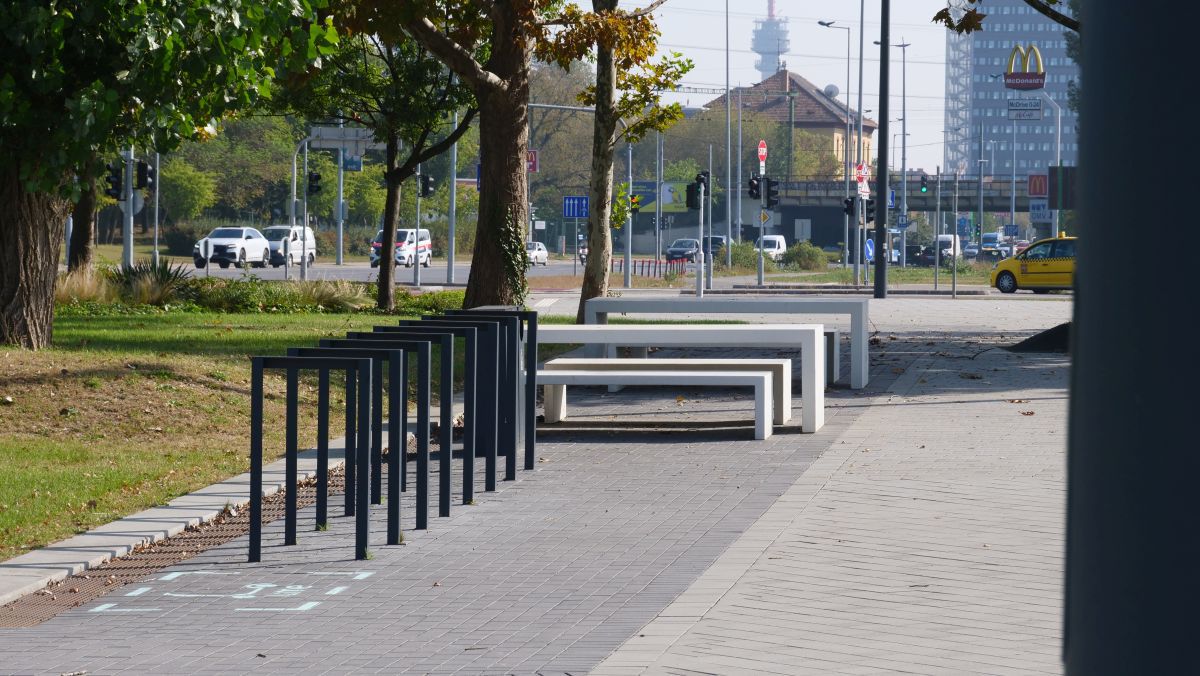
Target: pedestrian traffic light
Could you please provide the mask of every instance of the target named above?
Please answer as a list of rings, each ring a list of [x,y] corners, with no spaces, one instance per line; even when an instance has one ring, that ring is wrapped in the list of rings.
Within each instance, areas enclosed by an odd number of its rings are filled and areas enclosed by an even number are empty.
[[[420,189],[419,193],[421,197],[429,197],[433,195],[435,191],[434,179],[433,179],[432,175],[420,174],[419,177]]]
[[[693,210],[700,210],[699,183],[689,183],[686,187],[686,204],[688,209]]]
[[[638,213],[641,207],[641,200],[640,195],[634,194],[630,196],[630,209],[634,214]]]
[[[317,172],[309,172],[308,179],[307,194],[311,195],[319,193],[321,189],[320,183],[321,175]]]
[[[928,179],[926,175],[922,175],[920,182],[920,192],[924,194],[928,192]]]
[[[748,194],[751,199],[761,199],[761,180],[757,173],[752,174],[748,182]]]
[[[779,188],[777,180],[764,177],[763,182],[763,186],[765,193],[765,206],[768,208],[774,208],[779,202]]]
[[[855,198],[847,198],[843,200],[843,210],[844,214],[852,218],[853,218],[855,211]]]
[[[875,215],[875,199],[867,199],[865,202],[865,218],[867,223],[873,222]]]
[[[107,173],[105,180],[109,185],[104,192],[107,196],[118,200],[122,199],[123,185],[123,162],[119,161],[106,164]]]
[[[148,187],[149,165],[144,161],[140,160],[136,162],[135,173],[135,181],[134,188],[139,190]]]

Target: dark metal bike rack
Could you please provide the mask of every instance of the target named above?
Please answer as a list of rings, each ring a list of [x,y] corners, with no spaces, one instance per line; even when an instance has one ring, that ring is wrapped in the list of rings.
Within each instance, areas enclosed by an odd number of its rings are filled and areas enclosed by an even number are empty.
[[[525,346],[526,348],[524,361],[525,377],[525,393],[523,411],[525,456],[523,469],[530,470],[534,469],[536,461],[536,405],[538,349],[537,337],[538,315],[536,311],[518,309],[508,306],[483,306],[468,310],[447,310],[446,315],[452,316],[514,317],[523,322]]]
[[[366,341],[422,341],[440,348],[440,385],[439,389],[440,407],[439,444],[444,453],[439,454],[439,481],[438,512],[440,517],[449,517],[452,491],[451,482],[452,429],[453,421],[453,371],[454,335],[448,332],[436,333],[390,331],[388,332],[351,332],[347,334],[347,340]],[[401,482],[403,491],[406,486],[406,463],[403,463]],[[418,484],[418,511],[423,507]],[[424,457],[428,462],[428,448]],[[352,347],[367,347],[359,344]],[[418,463],[418,472],[422,466]]]
[[[263,455],[263,379],[265,370],[284,370],[287,377],[285,463],[285,545],[295,545],[297,540],[298,400],[298,375],[300,370],[317,370],[320,376],[318,412],[318,455],[328,452],[328,373],[332,370],[346,372],[346,394],[347,424],[345,450],[348,464],[352,456],[360,467],[367,467],[370,443],[371,393],[373,364],[371,359],[290,356],[286,357],[252,357],[250,461],[250,526],[248,562],[261,562]],[[367,470],[357,475],[358,502],[356,513],[355,558],[367,559],[368,534]]]
[[[406,353],[406,365],[415,361],[417,365],[416,385],[417,389],[416,434],[417,448],[415,528],[421,530],[428,528],[428,475],[431,384],[431,340],[321,339],[319,343],[321,347],[378,350],[397,350]],[[389,500],[389,529],[391,525],[391,509],[398,509],[400,494],[406,490],[407,464],[407,439],[405,435],[398,448],[389,450],[388,496]],[[407,428],[407,409],[401,415],[401,426]],[[389,419],[389,432],[393,423]],[[382,334],[366,334],[372,336]]]
[[[383,395],[384,391],[383,364],[387,362],[388,449],[402,449],[401,439],[406,439],[407,427],[407,361],[405,350],[316,347],[312,348],[288,348],[288,356],[309,357],[321,357],[370,358],[373,364],[372,385],[372,457],[381,456],[384,409]],[[388,545],[400,544],[400,496],[398,492],[389,492],[388,515]],[[328,458],[318,458],[317,521],[318,527],[325,525],[324,496],[327,491]],[[357,463],[346,460],[346,515],[353,514],[354,498],[353,481]],[[381,471],[376,468],[371,475],[371,504],[380,504]]]

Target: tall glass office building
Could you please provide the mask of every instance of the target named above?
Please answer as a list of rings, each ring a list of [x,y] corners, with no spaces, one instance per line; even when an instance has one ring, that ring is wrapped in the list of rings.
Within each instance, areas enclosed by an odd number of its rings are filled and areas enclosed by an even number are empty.
[[[1056,121],[1054,108],[1039,92],[1047,94],[1062,108],[1061,137],[1061,160],[1063,165],[1076,165],[1078,144],[1076,115],[1068,108],[1068,83],[1079,78],[1079,68],[1066,52],[1066,29],[1035,11],[1021,0],[989,0],[982,8],[987,15],[983,22],[984,29],[967,35],[947,33],[945,138],[946,142],[944,172],[978,176],[982,167],[984,176],[1010,176],[1013,172],[1014,124],[1016,175],[1021,178],[1056,163]],[[1015,45],[1027,52],[1032,44],[1040,54],[1045,74],[1045,89],[1018,90],[1005,88],[1005,76]],[[1009,120],[1010,98],[1042,99],[1041,120]],[[1023,58],[1015,58],[1015,70],[1024,71]],[[1029,69],[1036,69],[1035,59],[1029,59]],[[1055,5],[1066,12],[1065,5]]]

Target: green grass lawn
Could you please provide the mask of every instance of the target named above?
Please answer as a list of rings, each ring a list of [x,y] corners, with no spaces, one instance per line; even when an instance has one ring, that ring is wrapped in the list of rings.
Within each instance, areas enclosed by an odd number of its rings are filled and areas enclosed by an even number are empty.
[[[794,282],[820,284],[834,283],[839,284],[854,284],[853,268],[831,270],[827,272],[780,274],[771,275],[766,282]],[[896,284],[934,284],[934,268],[889,266],[887,276],[889,285]],[[972,264],[965,269],[960,268],[957,275],[957,283],[984,285],[988,285],[991,265],[983,264]],[[949,268],[942,268],[939,272],[939,283],[950,283],[952,272]]]

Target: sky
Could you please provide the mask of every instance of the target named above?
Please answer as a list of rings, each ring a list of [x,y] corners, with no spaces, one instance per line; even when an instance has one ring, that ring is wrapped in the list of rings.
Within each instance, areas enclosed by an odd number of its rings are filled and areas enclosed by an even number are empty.
[[[909,43],[909,48],[892,50],[890,113],[895,144],[892,164],[898,171],[900,162],[902,89],[901,51],[907,51],[907,156],[909,168],[924,168],[931,173],[942,159],[946,28],[931,23],[930,18],[945,5],[945,0],[892,0],[891,5],[891,43]],[[775,15],[788,19],[789,51],[782,56],[788,68],[823,89],[827,84],[836,84],[842,102],[847,91],[847,31],[819,26],[818,21],[835,21],[834,25],[851,27],[850,107],[858,108],[859,1],[815,2],[807,0],[775,0]],[[691,59],[696,67],[684,78],[684,86],[724,89],[726,81],[725,33],[727,0],[669,0],[654,13],[661,32],[660,53],[676,51]],[[754,66],[757,56],[750,49],[755,19],[766,18],[768,0],[736,0],[728,3],[729,86],[750,85],[761,79]],[[865,0],[862,107],[869,119],[879,120],[879,46],[872,43],[880,37],[880,0]],[[669,95],[666,100],[699,106],[717,95],[695,94]],[[620,0],[620,7],[629,9],[647,5],[646,1]],[[743,143],[758,143],[744,138]],[[732,135],[736,144],[736,126]]]

